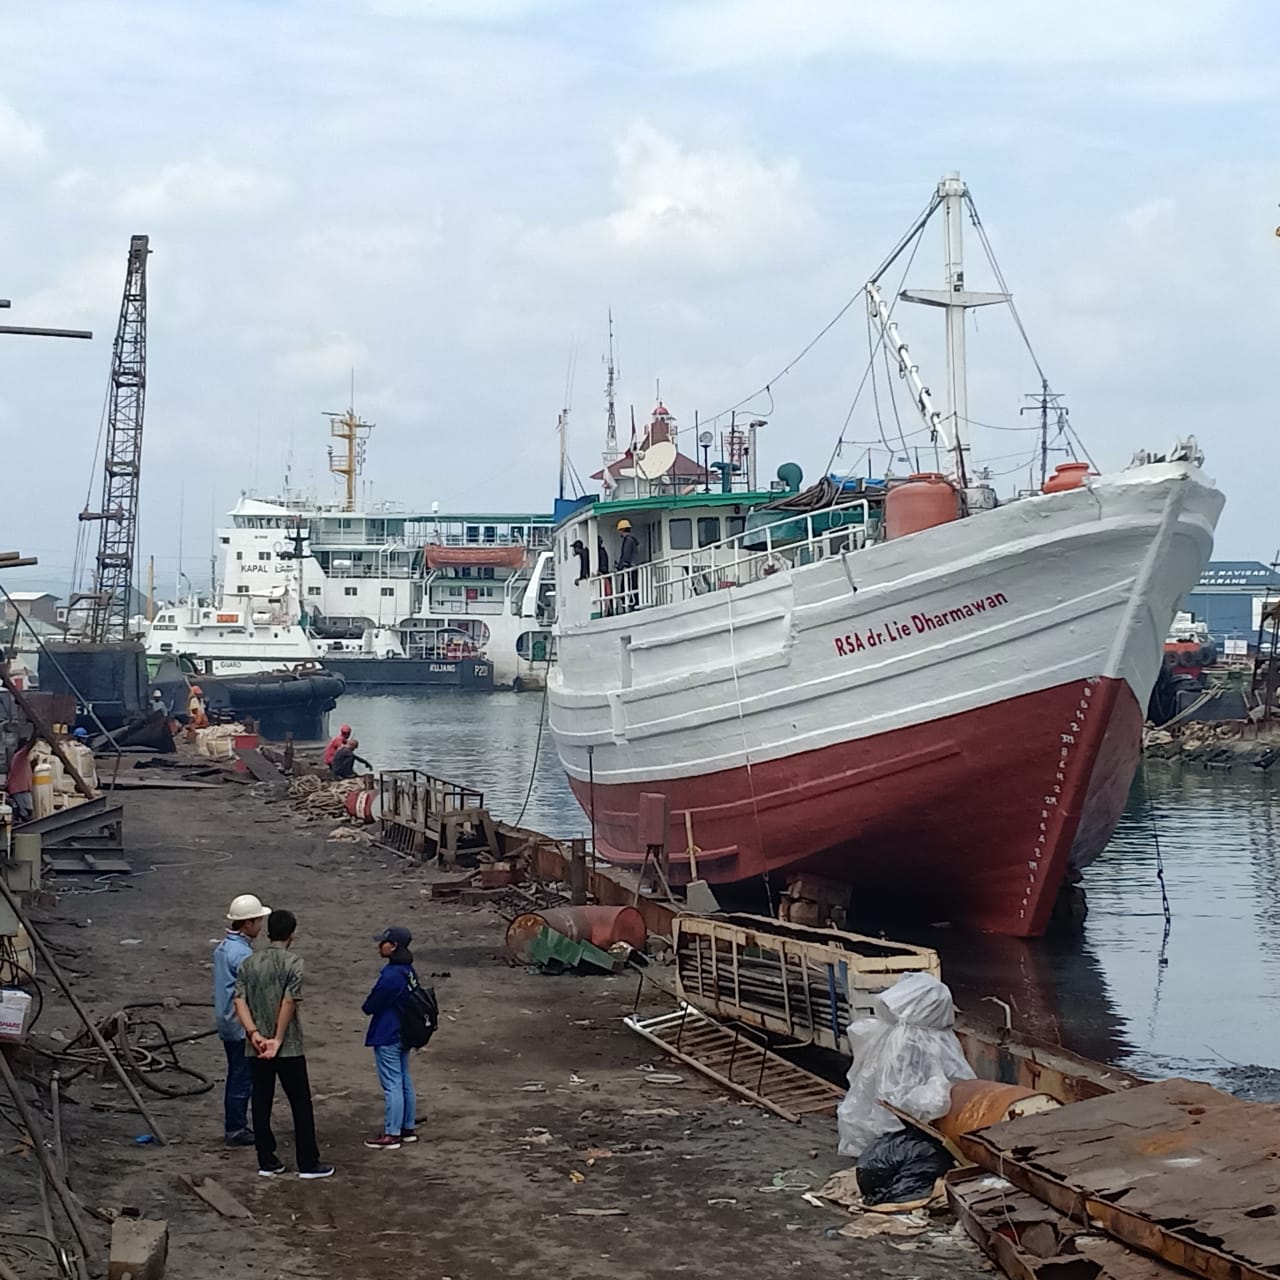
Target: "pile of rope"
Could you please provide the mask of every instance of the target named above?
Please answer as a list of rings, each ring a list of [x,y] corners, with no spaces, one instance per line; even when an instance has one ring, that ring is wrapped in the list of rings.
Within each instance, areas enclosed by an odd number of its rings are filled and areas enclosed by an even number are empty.
[[[310,819],[341,817],[345,815],[345,798],[350,792],[362,789],[363,784],[357,779],[327,781],[315,776],[308,775],[293,779],[289,784],[288,795],[294,810],[304,817]]]

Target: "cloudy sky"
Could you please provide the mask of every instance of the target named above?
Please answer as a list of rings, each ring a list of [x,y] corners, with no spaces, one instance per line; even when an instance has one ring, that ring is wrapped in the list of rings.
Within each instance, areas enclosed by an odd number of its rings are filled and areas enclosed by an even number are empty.
[[[149,381],[141,549],[172,582],[181,530],[185,570],[206,582],[211,524],[245,489],[277,490],[292,455],[294,481],[328,496],[325,411],[344,408],[354,368],[356,409],[376,423],[365,477],[371,497],[447,509],[548,509],[557,483],[554,423],[570,386],[573,460],[585,476],[599,461],[606,309],[615,311],[624,408],[651,409],[655,385],[683,423],[712,415],[769,381],[850,298],[951,168],[967,177],[1042,364],[1090,452],[1104,466],[1195,432],[1227,497],[1218,555],[1271,558],[1280,543],[1274,512],[1275,405],[1271,373],[1278,349],[1280,17],[1268,0],[896,0],[645,0],[625,5],[596,0],[47,0],[0,5],[0,294],[14,301],[6,323],[92,327],[92,344],[0,337],[0,426],[6,445],[5,544],[40,554],[40,580],[66,580],[92,467],[130,233],[151,236]],[[822,473],[867,362],[866,319],[858,306],[751,410],[769,413],[763,455]],[[970,331],[972,417],[1009,428],[1037,377],[1004,310],[977,314]],[[1010,486],[1026,473],[1032,435],[975,428],[975,449]],[[942,387],[936,314],[904,306],[898,316],[928,379]],[[838,466],[852,466],[880,432],[869,386],[848,424]],[[927,288],[940,277],[940,242],[925,239],[907,282]],[[991,287],[972,234],[970,284]],[[897,434],[882,382],[880,416]]]

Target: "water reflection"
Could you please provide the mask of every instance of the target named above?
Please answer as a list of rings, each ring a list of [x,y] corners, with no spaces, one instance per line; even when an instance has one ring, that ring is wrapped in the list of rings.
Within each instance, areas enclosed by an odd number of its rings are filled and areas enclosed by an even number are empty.
[[[916,936],[941,951],[947,979],[968,1007],[992,995],[1012,1006],[1015,1024],[1043,1039],[1144,1074],[1178,1073],[1229,1081],[1232,1063],[1280,1067],[1280,869],[1276,838],[1280,819],[1280,779],[1245,771],[1228,774],[1152,765],[1138,781],[1109,851],[1085,875],[1089,915],[1080,933],[1031,943],[926,928]],[[444,692],[424,697],[345,697],[340,714],[355,727],[364,754],[380,766],[416,767],[479,787],[496,817],[514,821],[529,793],[525,824],[562,837],[587,834],[588,826],[561,773],[543,718],[543,699],[537,694],[472,695]],[[1173,921],[1167,944],[1157,871],[1157,846],[1162,856]]]

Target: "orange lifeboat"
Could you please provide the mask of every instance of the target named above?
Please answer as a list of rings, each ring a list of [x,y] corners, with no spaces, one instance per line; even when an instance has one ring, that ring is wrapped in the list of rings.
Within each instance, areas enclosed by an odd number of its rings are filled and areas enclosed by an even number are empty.
[[[1083,486],[1090,471],[1090,464],[1076,461],[1056,465],[1054,474],[1046,479],[1042,487],[1042,492],[1047,494],[1065,491]]]
[[[956,520],[959,514],[957,491],[948,479],[940,473],[917,473],[910,476],[906,482],[889,489],[885,499],[885,537],[892,539]]]

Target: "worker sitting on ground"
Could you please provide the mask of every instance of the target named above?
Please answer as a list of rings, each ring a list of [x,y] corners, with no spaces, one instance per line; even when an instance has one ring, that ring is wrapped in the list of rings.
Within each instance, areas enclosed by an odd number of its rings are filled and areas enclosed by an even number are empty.
[[[367,769],[372,769],[371,763],[355,754],[359,744],[356,739],[352,738],[336,751],[330,765],[332,777],[337,780],[348,779],[356,776],[355,767],[357,763],[364,765]]]
[[[323,761],[326,766],[331,766],[335,755],[343,747],[347,745],[351,736],[352,730],[351,725],[343,724],[338,732],[329,742],[324,753]]]

